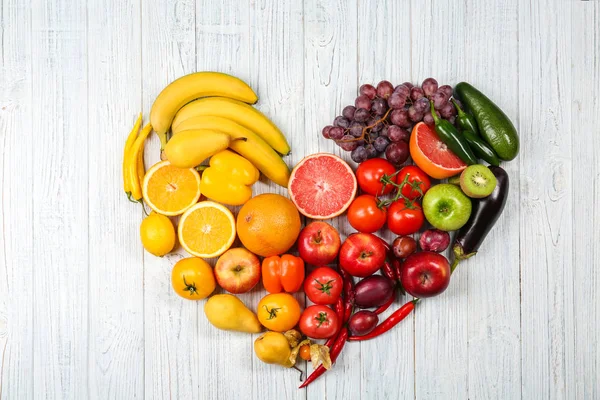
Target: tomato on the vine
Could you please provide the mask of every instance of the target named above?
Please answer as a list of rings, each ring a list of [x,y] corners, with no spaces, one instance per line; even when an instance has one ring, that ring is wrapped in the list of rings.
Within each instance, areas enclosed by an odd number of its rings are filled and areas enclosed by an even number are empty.
[[[431,182],[429,176],[422,170],[418,166],[410,165],[401,169],[397,176],[396,183],[401,184],[403,183],[406,177],[406,182],[402,186],[401,191],[402,195],[409,199],[416,199],[417,197],[421,197],[428,191],[431,186]]]
[[[347,218],[351,226],[358,231],[364,233],[373,233],[380,229],[385,225],[387,214],[385,207],[381,205],[379,200],[374,196],[366,194],[356,197],[350,205],[347,212]]]
[[[418,231],[424,223],[424,215],[420,204],[414,201],[407,201],[401,198],[390,205],[388,209],[388,216],[387,221],[388,227],[395,235],[409,235]]]
[[[372,158],[360,164],[356,171],[357,182],[363,192],[375,196],[389,194],[395,187],[391,184],[386,184],[385,188],[381,180],[384,175],[388,175],[393,182],[396,182],[396,175],[392,176],[396,171],[395,167],[387,160],[380,158]]]
[[[339,327],[339,321],[337,316],[331,308],[323,305],[313,305],[305,309],[300,318],[299,326],[302,333],[307,336],[314,339],[324,339],[329,338],[337,332]]]
[[[313,303],[321,305],[334,304],[340,296],[343,288],[343,279],[336,271],[328,267],[318,267],[306,277],[304,284],[304,290],[307,296]]]

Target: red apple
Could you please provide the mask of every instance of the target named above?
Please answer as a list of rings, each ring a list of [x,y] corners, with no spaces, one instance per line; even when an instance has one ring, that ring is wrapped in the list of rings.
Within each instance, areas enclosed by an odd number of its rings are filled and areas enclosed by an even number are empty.
[[[330,225],[324,222],[317,221],[309,224],[300,232],[298,240],[298,250],[300,256],[306,263],[319,266],[329,264],[335,260],[340,249],[341,243],[340,237],[338,231]]]
[[[366,277],[371,275],[379,269],[384,264],[386,256],[386,249],[381,239],[373,234],[367,233],[357,233],[349,236],[342,245],[340,251],[340,267],[353,276],[360,277]]]
[[[215,277],[219,285],[230,293],[237,294],[248,292],[258,283],[261,277],[261,266],[258,257],[244,248],[232,248],[221,255],[216,264],[214,270]]]
[[[406,292],[417,298],[422,298],[435,296],[443,292],[449,285],[451,273],[449,262],[443,255],[429,251],[414,253],[407,257],[403,264],[400,277],[402,285]]]

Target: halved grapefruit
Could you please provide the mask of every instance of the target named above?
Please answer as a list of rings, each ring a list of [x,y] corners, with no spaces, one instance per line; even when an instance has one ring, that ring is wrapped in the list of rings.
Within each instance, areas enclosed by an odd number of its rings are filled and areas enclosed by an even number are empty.
[[[465,169],[467,165],[444,144],[432,128],[422,121],[414,126],[410,139],[410,153],[411,157],[417,166],[430,176],[437,179],[444,179],[456,175]]]
[[[328,219],[342,214],[349,206],[356,195],[357,187],[357,180],[350,166],[339,157],[328,153],[318,153],[306,157],[297,164],[292,171],[288,186],[289,196],[300,212],[307,217],[314,219]]]

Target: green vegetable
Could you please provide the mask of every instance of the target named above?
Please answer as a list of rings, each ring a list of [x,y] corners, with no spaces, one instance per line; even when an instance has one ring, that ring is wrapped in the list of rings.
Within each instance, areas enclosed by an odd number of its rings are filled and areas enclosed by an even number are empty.
[[[499,161],[498,157],[492,148],[478,136],[470,130],[464,130],[462,133],[469,145],[475,155],[479,158],[485,161],[494,166],[499,166],[500,161]]]
[[[469,130],[478,135],[479,135],[479,130],[477,125],[477,121],[474,116],[466,113],[461,109],[454,99],[451,99],[458,113],[456,120],[458,127],[462,130]]]
[[[513,124],[503,111],[487,97],[471,85],[465,82],[462,82],[455,86],[455,92],[476,118],[478,127],[481,135],[496,153],[500,159],[508,161],[514,159],[517,155],[519,151],[519,139],[518,134]]]
[[[435,125],[435,131],[439,137],[448,147],[453,152],[462,160],[469,165],[477,164],[477,159],[470,148],[467,141],[449,121],[439,118],[434,108],[432,100],[430,103],[431,112]]]

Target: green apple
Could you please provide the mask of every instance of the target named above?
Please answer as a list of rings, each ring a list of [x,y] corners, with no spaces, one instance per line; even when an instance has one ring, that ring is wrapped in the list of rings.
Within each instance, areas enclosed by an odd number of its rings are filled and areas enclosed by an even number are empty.
[[[426,193],[423,199],[422,206],[427,221],[436,228],[445,231],[452,231],[457,230],[467,223],[471,213],[472,207],[471,200],[461,191],[460,187],[453,184],[439,184],[430,188]]]

